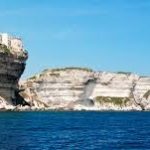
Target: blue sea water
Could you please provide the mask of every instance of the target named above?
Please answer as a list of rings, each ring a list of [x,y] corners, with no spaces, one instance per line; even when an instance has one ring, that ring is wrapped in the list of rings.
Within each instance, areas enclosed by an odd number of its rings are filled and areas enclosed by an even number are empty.
[[[118,150],[116,149],[123,150],[139,150],[150,149],[150,112],[0,112],[0,150],[56,150],[54,149],[63,150]]]

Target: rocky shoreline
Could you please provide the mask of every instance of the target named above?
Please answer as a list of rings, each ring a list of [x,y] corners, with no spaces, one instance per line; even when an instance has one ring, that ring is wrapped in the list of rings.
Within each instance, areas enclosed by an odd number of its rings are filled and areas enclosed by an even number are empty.
[[[108,111],[121,111],[125,112],[130,111],[143,111],[142,109],[138,108],[129,107],[125,108],[117,108],[119,109],[115,108],[101,107],[100,108],[92,107],[77,106],[74,108],[67,108],[59,107],[55,107],[51,108],[53,107],[47,108],[48,107],[44,108],[46,107],[41,108],[26,106],[20,106],[22,105],[18,106],[20,105],[16,106],[8,105],[5,107],[0,108],[0,110],[1,112],[6,111],[14,111],[19,112],[26,111],[24,112],[28,111],[26,112],[31,111],[97,111],[101,112]],[[150,110],[143,110],[146,111],[150,111]]]

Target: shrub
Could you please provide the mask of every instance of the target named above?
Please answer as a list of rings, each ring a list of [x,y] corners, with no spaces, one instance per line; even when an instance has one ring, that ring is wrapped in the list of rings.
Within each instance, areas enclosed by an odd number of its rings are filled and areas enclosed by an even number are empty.
[[[10,52],[11,52],[9,48],[6,47],[8,46],[1,44],[0,45],[0,49],[4,51],[5,53],[10,54]]]
[[[122,74],[127,75],[131,75],[131,72],[126,72],[120,71],[116,73],[118,74]]]
[[[58,73],[50,73],[49,75],[51,76],[58,77],[61,75]]]
[[[87,68],[73,67],[67,67],[63,68],[58,68],[50,70],[52,71],[59,71],[72,70],[80,70],[85,71],[92,72],[92,69]]]
[[[120,97],[107,97],[99,96],[95,98],[97,102],[101,103],[99,104],[108,103],[113,103],[114,105],[118,105],[123,106],[127,104],[130,100],[129,98],[125,97],[126,98]]]
[[[33,76],[29,78],[29,80],[33,80],[36,79],[36,76]]]

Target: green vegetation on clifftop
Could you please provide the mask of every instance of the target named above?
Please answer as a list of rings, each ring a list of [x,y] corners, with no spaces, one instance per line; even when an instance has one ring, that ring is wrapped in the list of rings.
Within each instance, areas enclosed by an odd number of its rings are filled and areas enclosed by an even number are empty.
[[[42,72],[53,71],[51,72],[60,71],[73,70],[78,70],[85,71],[92,72],[93,70],[89,68],[86,68],[82,67],[84,68],[80,67],[67,67],[63,68],[58,68],[50,69],[46,69]]]
[[[130,72],[126,72],[120,71],[116,73],[119,74],[129,75],[133,74]]]
[[[0,44],[0,51],[4,51],[5,53],[10,54],[11,50],[10,52],[10,48],[9,50],[6,45]]]

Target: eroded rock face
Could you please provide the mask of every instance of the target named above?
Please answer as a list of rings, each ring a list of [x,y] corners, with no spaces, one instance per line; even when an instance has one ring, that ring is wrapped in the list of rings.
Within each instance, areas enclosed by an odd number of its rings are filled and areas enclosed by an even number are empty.
[[[1,99],[6,100],[5,101],[5,103],[12,106],[17,104],[17,96],[16,96],[19,91],[18,84],[18,82],[25,68],[25,63],[28,56],[27,57],[27,52],[23,51],[17,52],[18,53],[12,52],[4,46],[0,45],[0,95]],[[0,104],[1,106],[3,105],[1,104]],[[1,101],[2,104],[2,100]]]
[[[30,105],[38,109],[44,108],[47,109],[72,109],[79,110],[83,109],[90,110],[136,110],[149,109],[150,99],[149,93],[144,98],[144,94],[150,89],[150,78],[144,77],[140,77],[134,74],[118,73],[96,72],[87,69],[77,68],[66,68],[64,69],[56,69],[43,71],[42,73],[35,76],[29,79],[21,84],[21,88],[26,89],[21,94]]]

